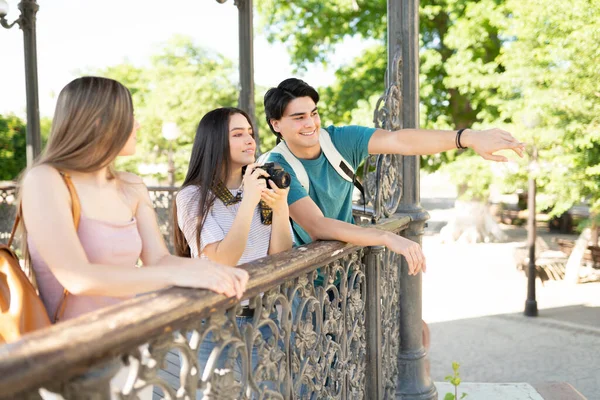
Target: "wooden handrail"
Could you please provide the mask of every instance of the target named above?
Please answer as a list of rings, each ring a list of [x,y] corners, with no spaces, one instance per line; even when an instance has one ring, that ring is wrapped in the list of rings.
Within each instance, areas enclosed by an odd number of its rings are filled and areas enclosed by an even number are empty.
[[[230,307],[237,303],[237,299],[229,298],[208,291],[173,287],[134,298],[114,306],[99,310],[31,334],[16,342],[0,346],[0,398],[10,396],[30,388],[35,388],[56,380],[65,380],[84,372],[90,367],[122,354],[146,342],[152,337],[173,331],[174,324],[183,327],[186,321],[206,317],[216,310]],[[311,244],[240,266],[249,272],[250,278],[244,298],[249,298],[342,257],[361,247],[334,241],[324,241]],[[375,227],[388,231],[398,231],[408,227],[410,217],[399,217],[382,221]]]

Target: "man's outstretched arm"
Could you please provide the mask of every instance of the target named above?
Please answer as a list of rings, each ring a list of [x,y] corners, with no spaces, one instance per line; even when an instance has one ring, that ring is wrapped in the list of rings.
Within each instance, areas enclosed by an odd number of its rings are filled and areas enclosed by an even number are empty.
[[[443,130],[409,129],[404,129],[396,131],[389,131],[378,129],[373,134],[368,145],[369,154],[431,155],[450,150],[456,148],[456,139],[457,131]],[[521,157],[523,156],[524,144],[513,137],[510,133],[500,129],[491,129],[479,131],[466,129],[461,133],[460,142],[462,146],[471,148],[478,154],[488,160],[505,162],[507,158],[503,156],[492,154],[498,151],[508,149],[513,151]]]
[[[382,245],[397,253],[402,255],[406,258],[409,269],[409,274],[414,275],[421,270],[426,271],[425,257],[419,244],[393,233],[373,228],[365,228],[348,223],[325,217],[319,208],[310,197],[305,197],[291,204],[289,209],[291,218],[297,223],[310,235],[313,240],[337,240],[361,246],[369,246]]]

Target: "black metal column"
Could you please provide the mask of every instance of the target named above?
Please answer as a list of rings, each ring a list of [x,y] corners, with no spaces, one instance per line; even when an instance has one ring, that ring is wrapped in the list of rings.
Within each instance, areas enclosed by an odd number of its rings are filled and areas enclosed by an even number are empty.
[[[6,19],[3,11],[0,15],[0,25],[7,29],[11,29],[17,23],[22,30],[24,39],[24,54],[26,86],[27,118],[26,137],[26,153],[27,165],[31,166],[34,160],[39,154],[41,150],[40,120],[39,111],[37,64],[36,27],[36,14],[39,8],[36,0],[23,0],[19,3],[20,17],[10,24]]]
[[[257,156],[260,151],[260,144],[258,128],[256,122],[254,75],[253,42],[253,0],[236,0],[234,4],[238,7],[239,15],[239,68],[241,89],[239,100],[239,107],[248,113],[252,119],[253,125],[255,130],[254,135],[257,146]]]
[[[400,327],[400,351],[398,363],[399,374],[396,397],[404,400],[415,399],[437,399],[437,391],[426,369],[425,362],[426,352],[422,342],[422,275],[409,276],[406,260],[402,258],[401,268]],[[419,121],[419,0],[388,0],[388,59],[391,64],[395,51],[400,51],[402,56],[402,128],[418,128]],[[428,214],[420,205],[420,184],[419,180],[420,156],[404,156],[403,161],[403,178],[404,189],[398,213],[410,216],[412,221],[409,228],[404,232],[404,236],[420,244]]]
[[[384,399],[383,382],[383,371],[382,336],[383,338],[381,315],[382,315],[381,298],[381,270],[382,258],[385,248],[382,246],[369,247],[365,256],[366,264],[367,288],[365,316],[366,318],[366,371],[365,375],[366,381],[365,393],[368,394],[366,398],[378,399]]]
[[[27,165],[31,166],[35,158],[40,154],[41,148],[41,136],[40,127],[38,82],[37,65],[36,24],[36,16],[39,6],[35,0],[22,0],[18,6],[21,12],[21,20],[19,25],[23,32],[24,40],[24,51],[26,79],[27,119],[26,139],[27,145],[26,149]]]

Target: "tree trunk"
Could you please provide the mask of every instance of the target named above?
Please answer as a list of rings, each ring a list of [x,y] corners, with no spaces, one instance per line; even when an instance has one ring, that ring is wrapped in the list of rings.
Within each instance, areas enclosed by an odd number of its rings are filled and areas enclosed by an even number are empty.
[[[455,216],[446,226],[441,229],[440,235],[443,243],[462,242],[462,243],[497,242],[503,241],[507,239],[506,235],[501,229],[499,225],[491,214],[486,203],[475,201],[463,201],[457,200],[455,204]]]
[[[599,242],[599,232],[600,228],[598,225],[598,215],[594,213],[592,213],[590,217],[592,222],[591,229],[591,237],[590,239],[591,245],[596,246],[600,245]]]
[[[571,283],[579,283],[580,279],[579,272],[582,264],[585,251],[591,238],[591,229],[585,229],[580,235],[576,242],[574,247],[568,259],[566,266],[565,281]]]

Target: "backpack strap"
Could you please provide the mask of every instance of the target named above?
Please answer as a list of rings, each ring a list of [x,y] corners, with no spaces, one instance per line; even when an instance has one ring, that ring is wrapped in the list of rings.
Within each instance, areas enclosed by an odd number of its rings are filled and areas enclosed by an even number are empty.
[[[354,173],[349,162],[345,160],[334,145],[327,130],[321,128],[319,139],[321,149],[329,162],[339,175],[346,180],[352,183],[354,179]]]
[[[269,151],[261,154],[256,161],[256,163],[258,163],[262,165],[266,162],[268,157],[271,152],[272,151]]]
[[[288,147],[286,143],[282,141],[270,152],[277,154],[281,154],[286,161],[291,167],[295,173],[296,177],[307,192],[308,193],[310,189],[310,184],[308,176],[305,169],[302,164],[299,160],[291,151]]]
[[[360,192],[364,198],[365,196],[364,189],[357,177],[350,163],[342,156],[333,143],[328,131],[322,128],[321,127],[319,139],[321,148],[326,158],[339,175],[346,180],[352,183]]]
[[[330,164],[342,178],[351,183],[359,190],[364,198],[364,188],[357,178],[350,163],[342,156],[333,143],[327,130],[321,128],[319,138],[321,149]],[[270,152],[264,154],[259,158],[258,162],[264,162],[270,153],[281,154],[294,171],[295,175],[307,192],[309,192],[310,184],[308,176],[305,169],[299,160],[290,150],[283,140]]]

